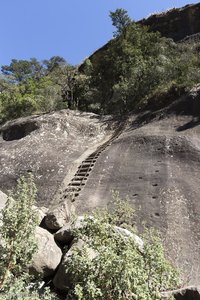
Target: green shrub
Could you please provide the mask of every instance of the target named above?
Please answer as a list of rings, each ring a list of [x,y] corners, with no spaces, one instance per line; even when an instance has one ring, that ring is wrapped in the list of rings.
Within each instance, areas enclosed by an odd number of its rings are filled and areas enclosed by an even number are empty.
[[[16,192],[9,196],[5,208],[1,211],[0,222],[1,220],[0,229],[0,251],[1,255],[0,266],[0,300],[13,300],[17,299],[24,300],[33,299],[37,300],[42,299],[46,300],[49,299],[54,299],[48,290],[44,290],[39,296],[39,290],[38,288],[39,282],[31,277],[28,272],[28,267],[37,248],[35,237],[35,228],[38,222],[38,218],[36,212],[31,209],[34,203],[36,194],[36,188],[31,175],[28,178],[22,177],[18,180],[18,184]]]
[[[124,218],[127,212],[129,212],[127,220],[132,220],[131,216],[133,211],[127,202],[121,202],[118,197],[113,214],[106,211],[98,211],[93,214],[93,217],[89,216],[85,218],[83,228],[75,231],[77,239],[81,238],[87,245],[97,252],[97,256],[91,260],[88,256],[87,248],[81,250],[75,249],[72,255],[70,265],[66,268],[73,277],[73,285],[68,294],[66,299],[89,300],[99,300],[101,299],[114,300],[136,299],[141,300],[154,300],[161,299],[161,292],[168,289],[176,287],[178,283],[178,278],[177,273],[165,258],[161,241],[157,234],[152,230],[145,233],[143,237],[144,241],[144,246],[142,250],[136,242],[134,237],[125,238],[116,233],[113,229],[114,224],[120,225],[126,228],[128,227],[130,232],[135,232],[135,228],[128,221],[129,225]]]

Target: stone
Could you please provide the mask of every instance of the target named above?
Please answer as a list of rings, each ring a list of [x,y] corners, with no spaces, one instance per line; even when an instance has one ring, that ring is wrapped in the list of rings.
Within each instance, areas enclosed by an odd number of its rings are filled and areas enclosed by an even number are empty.
[[[70,221],[70,217],[73,212],[74,212],[73,206],[74,205],[70,204],[70,208],[67,201],[63,202],[63,203],[56,206],[48,211],[46,216],[44,219],[45,224],[48,230],[58,230],[68,223]]]
[[[38,218],[38,225],[40,224],[45,217],[48,211],[49,210],[45,207],[38,207],[34,205],[33,204],[32,209],[37,212]]]
[[[0,190],[0,211],[4,208],[7,200],[7,195]]]
[[[48,277],[53,275],[61,260],[62,255],[62,251],[60,249],[56,244],[54,240],[53,235],[46,230],[42,228],[38,227],[36,227],[36,236],[37,244],[38,248],[36,253],[34,254],[32,262],[30,266],[29,267],[31,273],[34,274],[38,274],[42,276],[43,278]]]
[[[143,240],[140,237],[126,229],[116,226],[113,226],[113,228],[115,232],[116,233],[125,238],[132,238],[134,241],[136,245],[141,252],[143,252],[144,244]]]
[[[92,248],[88,247],[86,243],[83,240],[79,239],[78,241],[73,243],[70,249],[63,257],[62,261],[54,278],[53,281],[54,286],[59,290],[63,291],[67,291],[69,287],[73,284],[73,276],[69,270],[68,271],[68,267],[71,263],[72,256],[74,249],[77,249],[81,251],[84,247],[85,248],[89,259],[92,260],[97,256],[97,252],[95,252]]]
[[[168,300],[172,296],[177,300],[200,300],[200,287],[190,286],[188,287],[186,287],[179,289],[171,291],[164,292],[163,291],[161,300]]]
[[[199,19],[200,11],[200,3],[191,5],[187,5],[181,8],[172,8],[165,12],[160,13],[156,13],[152,15],[148,18],[139,21],[140,24],[147,26],[149,26],[151,31],[160,31],[161,35],[166,37],[171,38],[175,41],[179,41],[183,39],[188,36],[193,35],[200,32],[200,17]]]
[[[78,216],[74,223],[70,223],[70,222],[65,225],[59,230],[54,234],[54,237],[57,242],[59,242],[68,243],[72,241],[74,237],[73,234],[73,230],[76,229],[80,229],[85,225],[84,220],[85,220],[84,216]]]

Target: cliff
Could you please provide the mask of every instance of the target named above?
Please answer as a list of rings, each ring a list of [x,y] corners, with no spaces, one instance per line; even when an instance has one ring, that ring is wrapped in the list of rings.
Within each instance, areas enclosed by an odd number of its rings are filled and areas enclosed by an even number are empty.
[[[151,31],[159,31],[164,37],[171,38],[175,41],[179,41],[186,37],[200,32],[200,3],[192,5],[186,5],[185,7],[178,9],[172,9],[164,13],[158,14],[153,15],[146,19],[139,21],[140,24],[144,25],[149,26]]]
[[[181,8],[175,9],[175,8],[165,12],[158,14],[152,15],[148,18],[138,21],[138,23],[147,26],[149,26],[151,31],[160,31],[161,35],[168,38],[172,38],[175,42],[179,41],[188,37],[188,36],[195,35],[200,32],[200,3],[197,4],[187,5]],[[97,62],[100,56],[106,51],[109,46],[110,42],[109,42],[94,52],[89,58],[94,65]],[[81,70],[85,64],[82,64],[79,69]]]

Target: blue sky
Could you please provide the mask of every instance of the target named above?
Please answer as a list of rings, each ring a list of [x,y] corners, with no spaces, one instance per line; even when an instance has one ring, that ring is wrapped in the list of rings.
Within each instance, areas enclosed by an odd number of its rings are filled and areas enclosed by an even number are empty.
[[[179,7],[193,3],[197,3],[200,1],[170,0],[75,0],[0,0],[0,10],[1,14],[0,19],[0,35],[1,39],[0,54],[0,65],[9,64],[12,58],[21,59],[28,59],[35,56],[38,60],[47,59],[55,55],[63,56],[69,63],[76,64],[80,63],[82,60],[104,44],[112,37],[113,28],[109,17],[109,11],[113,11],[117,8],[123,8],[127,10],[130,17],[136,21],[154,12],[159,12],[174,7]]]

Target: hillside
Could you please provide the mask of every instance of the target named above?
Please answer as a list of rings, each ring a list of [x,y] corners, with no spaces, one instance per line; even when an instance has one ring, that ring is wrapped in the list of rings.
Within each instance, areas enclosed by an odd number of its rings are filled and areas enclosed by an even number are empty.
[[[32,172],[35,177],[39,192],[37,205],[56,208],[66,203],[70,204],[72,199],[69,187],[75,187],[76,198],[72,200],[78,214],[92,210],[98,207],[108,207],[112,210],[112,190],[117,190],[122,198],[128,197],[136,210],[136,217],[134,221],[140,232],[142,223],[145,222],[147,227],[155,227],[160,231],[168,254],[171,260],[180,271],[183,281],[191,285],[198,285],[200,279],[199,266],[200,261],[199,250],[200,243],[199,220],[200,208],[198,199],[200,191],[200,182],[198,174],[200,166],[200,133],[199,129],[200,99],[200,91],[198,87],[189,93],[176,99],[170,104],[163,108],[128,116],[118,129],[115,135],[110,134],[115,130],[106,132],[106,128],[112,124],[109,119],[99,120],[98,115],[68,111],[63,111],[40,116],[29,117],[6,123],[1,129],[1,168],[0,179],[2,190],[6,192],[15,185],[16,179],[21,174]],[[29,124],[35,124],[34,128]]]
[[[135,222],[140,230],[143,222],[149,227],[155,227],[162,232],[162,237],[169,256],[180,271],[183,281],[193,285],[199,285],[200,277],[199,267],[200,261],[199,249],[200,245],[199,217],[200,209],[199,203],[200,185],[200,180],[198,175],[200,166],[200,130],[199,126],[200,102],[200,90],[192,100],[191,95],[182,97],[169,106],[162,110],[154,111],[153,115],[149,113],[147,117],[135,115],[129,117],[127,127],[118,138],[101,155],[95,165],[86,185],[75,202],[77,211],[81,213],[88,210],[92,210],[96,207],[108,206],[112,210],[112,190],[119,191],[121,198],[128,197],[136,209],[136,215]]]
[[[149,17],[136,22],[144,26],[149,26],[150,30],[156,32],[156,31],[160,32],[162,36],[172,39],[176,42],[180,41],[189,36],[195,35],[200,32],[200,4],[187,5],[179,9],[173,8],[166,12],[153,14]],[[89,56],[90,61],[95,64],[110,46],[110,42],[109,42]],[[82,69],[82,66],[79,67]]]
[[[73,283],[73,276],[64,269],[71,259],[71,250],[76,242],[82,251],[77,266],[81,263],[89,268],[98,255],[95,249],[85,248],[81,239],[89,241],[87,234],[82,236],[76,235],[78,230],[88,229],[83,214],[87,213],[92,214],[96,208],[106,208],[111,212],[115,210],[113,202],[113,191],[118,192],[121,199],[129,198],[130,208],[135,209],[135,216],[130,219],[135,231],[127,232],[122,223],[116,225],[112,222],[110,214],[102,231],[105,236],[110,238],[107,232],[114,231],[114,238],[116,249],[121,237],[124,242],[118,245],[126,245],[127,237],[132,237],[136,256],[142,258],[142,267],[146,268],[145,244],[140,238],[145,227],[158,230],[166,252],[167,257],[180,273],[181,284],[178,288],[191,286],[191,293],[183,289],[174,299],[200,299],[200,226],[200,179],[199,175],[200,163],[200,3],[154,15],[136,23],[130,19],[126,11],[120,8],[110,14],[111,19],[116,28],[113,39],[93,54],[79,67],[69,65],[63,58],[55,56],[48,60],[39,62],[35,59],[25,60],[12,60],[9,66],[2,66],[2,76],[0,80],[0,209],[5,205],[5,199],[10,190],[16,190],[17,180],[23,175],[32,174],[37,188],[36,207],[33,208],[40,213],[38,222],[39,242],[44,243],[41,261],[47,255],[48,266],[42,264],[41,273],[46,285],[65,294]],[[95,227],[98,221],[89,215],[88,221],[96,228],[93,234],[98,236],[99,230]],[[97,239],[97,245],[103,246],[101,250],[104,255],[108,249],[103,236],[103,243]],[[51,250],[58,254],[56,262],[52,268]],[[151,269],[145,287],[151,291]],[[89,262],[83,261],[88,250],[92,257]],[[153,290],[151,300],[159,299]],[[116,235],[116,228],[126,233]],[[69,277],[69,286],[66,285],[65,276]],[[75,222],[74,211],[79,217]],[[146,299],[133,296],[134,300]],[[53,247],[48,246],[51,239]],[[162,285],[159,293],[164,291]],[[151,254],[151,243],[148,250]],[[108,299],[119,300],[111,297]]]

